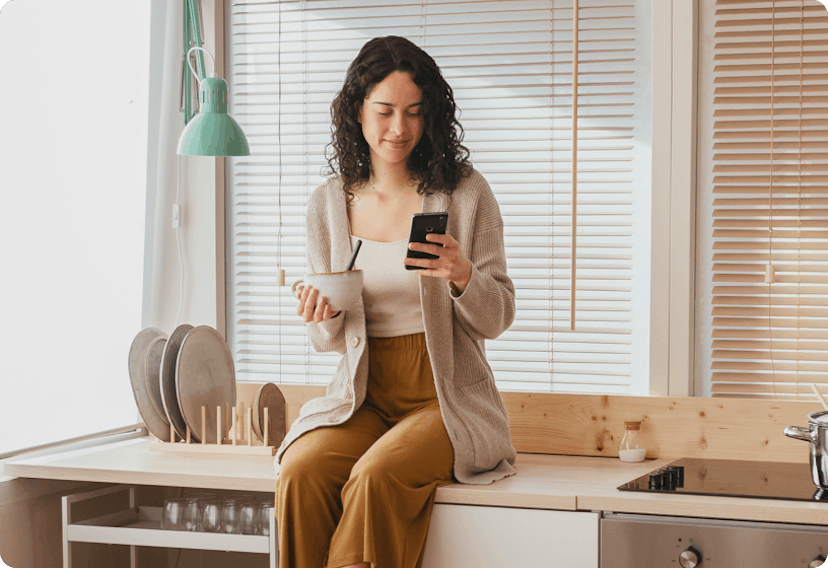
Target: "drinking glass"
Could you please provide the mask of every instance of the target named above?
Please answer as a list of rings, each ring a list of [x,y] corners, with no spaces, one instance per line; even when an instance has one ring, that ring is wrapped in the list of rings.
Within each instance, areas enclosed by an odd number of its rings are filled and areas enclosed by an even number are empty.
[[[240,511],[240,504],[232,499],[226,499],[224,503],[224,507],[222,511],[222,519],[220,532],[232,534],[241,534]]]
[[[187,496],[188,499],[197,501],[198,505],[198,509],[197,516],[198,522],[197,531],[203,531],[202,523],[205,503],[217,499],[217,495],[213,493],[195,493]]]
[[[163,530],[184,530],[184,519],[185,511],[189,502],[187,499],[167,499],[164,504],[161,526]]]
[[[263,499],[258,504],[258,515],[259,519],[258,528],[259,529],[257,534],[265,536],[270,536],[270,518],[275,515],[274,507],[274,503],[272,499]]]
[[[260,507],[258,502],[254,500],[249,500],[247,501],[243,501],[238,504],[239,508],[239,515],[240,533],[250,535],[259,534],[259,526],[260,516],[259,511]]]
[[[201,523],[199,502],[197,500],[190,498],[185,498],[183,507],[182,521],[179,530],[188,531],[192,532],[201,530]]]
[[[224,509],[229,505],[225,501],[221,500],[210,500],[204,502],[203,506],[202,523],[202,530],[206,532],[222,532],[222,525],[224,513]]]

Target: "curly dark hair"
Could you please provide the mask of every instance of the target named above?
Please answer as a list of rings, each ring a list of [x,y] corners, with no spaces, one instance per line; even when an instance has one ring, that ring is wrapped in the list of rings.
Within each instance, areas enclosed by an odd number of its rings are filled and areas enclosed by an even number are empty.
[[[373,38],[365,44],[347,70],[344,85],[331,104],[332,126],[332,140],[327,151],[330,174],[340,174],[349,203],[354,199],[353,189],[368,181],[371,175],[369,146],[363,135],[361,125],[358,121],[359,108],[374,87],[395,70],[410,73],[414,82],[422,92],[423,135],[407,160],[407,168],[413,179],[420,179],[417,191],[421,194],[441,191],[451,195],[462,177],[470,175],[472,169],[467,148],[462,145],[463,129],[456,117],[457,109],[451,88],[443,77],[435,61],[425,52],[406,38],[395,36]]]

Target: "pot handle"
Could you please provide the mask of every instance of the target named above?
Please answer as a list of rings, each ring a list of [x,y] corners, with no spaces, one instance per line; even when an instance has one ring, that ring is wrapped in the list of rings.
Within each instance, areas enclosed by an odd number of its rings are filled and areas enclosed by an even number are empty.
[[[806,441],[808,442],[812,442],[811,430],[805,428],[794,426],[786,426],[783,431],[786,436],[797,439]]]

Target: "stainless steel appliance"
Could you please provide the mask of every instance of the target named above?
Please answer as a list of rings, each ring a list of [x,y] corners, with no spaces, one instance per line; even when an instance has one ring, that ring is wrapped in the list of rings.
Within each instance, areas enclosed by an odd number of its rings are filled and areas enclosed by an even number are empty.
[[[806,501],[828,501],[828,493],[814,486],[808,464],[800,463],[754,462],[749,461],[685,458],[672,462],[664,468],[656,470],[618,487],[622,491],[634,491],[702,495]]]
[[[810,442],[810,464],[813,483],[823,491],[828,491],[828,410],[808,413],[808,429],[794,426],[788,426],[783,430],[786,436]]]
[[[828,554],[828,527],[816,525],[723,520],[634,514],[606,513],[601,520],[601,568],[816,568],[822,566]],[[684,494],[809,501],[819,507],[828,506],[824,492],[812,483],[809,465],[685,458],[617,487],[622,491],[639,491],[677,494],[677,500]]]
[[[659,516],[608,513],[601,519],[601,568],[816,568],[823,565],[828,549],[828,527],[758,522],[746,522]]]

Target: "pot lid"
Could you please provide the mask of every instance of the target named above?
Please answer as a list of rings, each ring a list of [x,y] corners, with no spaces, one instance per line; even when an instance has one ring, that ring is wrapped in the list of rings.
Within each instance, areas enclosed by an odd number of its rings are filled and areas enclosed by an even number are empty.
[[[808,414],[808,422],[814,424],[821,426],[828,426],[828,411],[821,411],[813,412]]]

